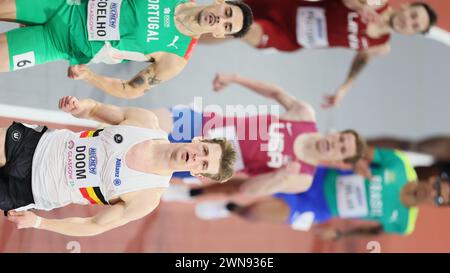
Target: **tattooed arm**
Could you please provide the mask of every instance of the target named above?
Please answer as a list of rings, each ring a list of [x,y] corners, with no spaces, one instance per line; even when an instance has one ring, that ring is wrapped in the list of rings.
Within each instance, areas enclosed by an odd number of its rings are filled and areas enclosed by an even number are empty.
[[[170,79],[180,73],[187,63],[185,59],[173,54],[167,53],[157,53],[152,55],[151,61],[152,63],[129,81],[97,75],[83,65],[74,66],[69,69],[69,77],[76,79],[83,79],[92,85],[116,97],[128,99],[131,99],[139,97],[143,95],[152,88],[160,83]]]

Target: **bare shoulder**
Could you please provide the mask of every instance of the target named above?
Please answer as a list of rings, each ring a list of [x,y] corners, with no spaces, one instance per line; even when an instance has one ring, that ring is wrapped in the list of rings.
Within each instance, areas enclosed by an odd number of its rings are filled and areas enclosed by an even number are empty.
[[[159,205],[161,196],[165,189],[166,188],[156,188],[152,189],[141,190],[120,195],[120,199],[125,202],[126,206],[136,208],[143,213],[147,212],[148,213],[155,209]]]
[[[126,108],[124,112],[125,116],[124,121],[119,124],[123,125],[127,125],[140,127],[144,128],[155,129],[160,129],[159,122],[158,118],[152,111],[141,108],[134,107],[136,108]]]
[[[281,116],[284,120],[294,121],[315,122],[316,120],[316,116],[314,108],[308,103],[297,101],[293,107]]]

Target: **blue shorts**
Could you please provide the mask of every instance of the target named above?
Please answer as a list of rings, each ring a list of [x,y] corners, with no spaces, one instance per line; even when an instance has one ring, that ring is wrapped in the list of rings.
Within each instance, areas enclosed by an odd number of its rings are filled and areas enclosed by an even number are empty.
[[[185,106],[180,106],[178,107],[174,107],[170,109],[173,119],[173,127],[172,131],[169,135],[169,141],[173,143],[183,143],[190,142],[197,136],[202,136],[203,117],[203,113],[197,112],[190,108]],[[185,178],[192,177],[190,172],[175,172],[172,176],[180,179]]]
[[[273,196],[282,200],[289,206],[290,210],[289,218],[287,222],[288,224],[292,224],[295,217],[293,216],[307,212],[314,212],[314,223],[321,223],[326,221],[332,218],[330,210],[326,201],[324,190],[324,184],[327,171],[327,168],[318,167],[316,170],[311,188],[307,192],[296,194],[289,194],[281,193],[273,195]]]

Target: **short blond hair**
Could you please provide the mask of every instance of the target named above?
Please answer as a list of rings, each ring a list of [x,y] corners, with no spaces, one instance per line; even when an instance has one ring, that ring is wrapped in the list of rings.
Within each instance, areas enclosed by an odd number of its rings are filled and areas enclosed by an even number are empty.
[[[225,182],[233,176],[234,172],[234,165],[236,161],[236,152],[233,147],[232,143],[225,139],[216,138],[212,139],[205,139],[201,141],[205,143],[218,144],[221,148],[222,153],[221,155],[219,171],[217,174],[202,173],[201,175],[205,177],[209,178],[220,183]]]
[[[364,155],[366,148],[367,145],[365,139],[358,133],[354,130],[350,129],[346,129],[348,130],[341,131],[340,134],[350,134],[354,135],[355,139],[356,149],[356,153],[354,156],[348,157],[344,159],[344,163],[354,164],[360,160]]]

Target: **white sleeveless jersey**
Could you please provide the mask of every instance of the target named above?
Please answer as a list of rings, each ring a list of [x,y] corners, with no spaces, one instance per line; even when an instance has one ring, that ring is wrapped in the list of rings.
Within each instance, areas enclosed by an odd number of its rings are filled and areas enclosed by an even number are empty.
[[[32,168],[32,189],[36,209],[49,210],[73,203],[80,204],[108,204],[108,201],[123,194],[140,190],[154,188],[168,188],[171,176],[163,176],[141,172],[128,168],[125,159],[126,154],[132,146],[147,140],[156,139],[167,139],[167,134],[160,130],[154,130],[130,126],[118,125],[95,131],[86,131],[77,133],[67,130],[55,130],[47,131],[41,138],[35,151]]]

